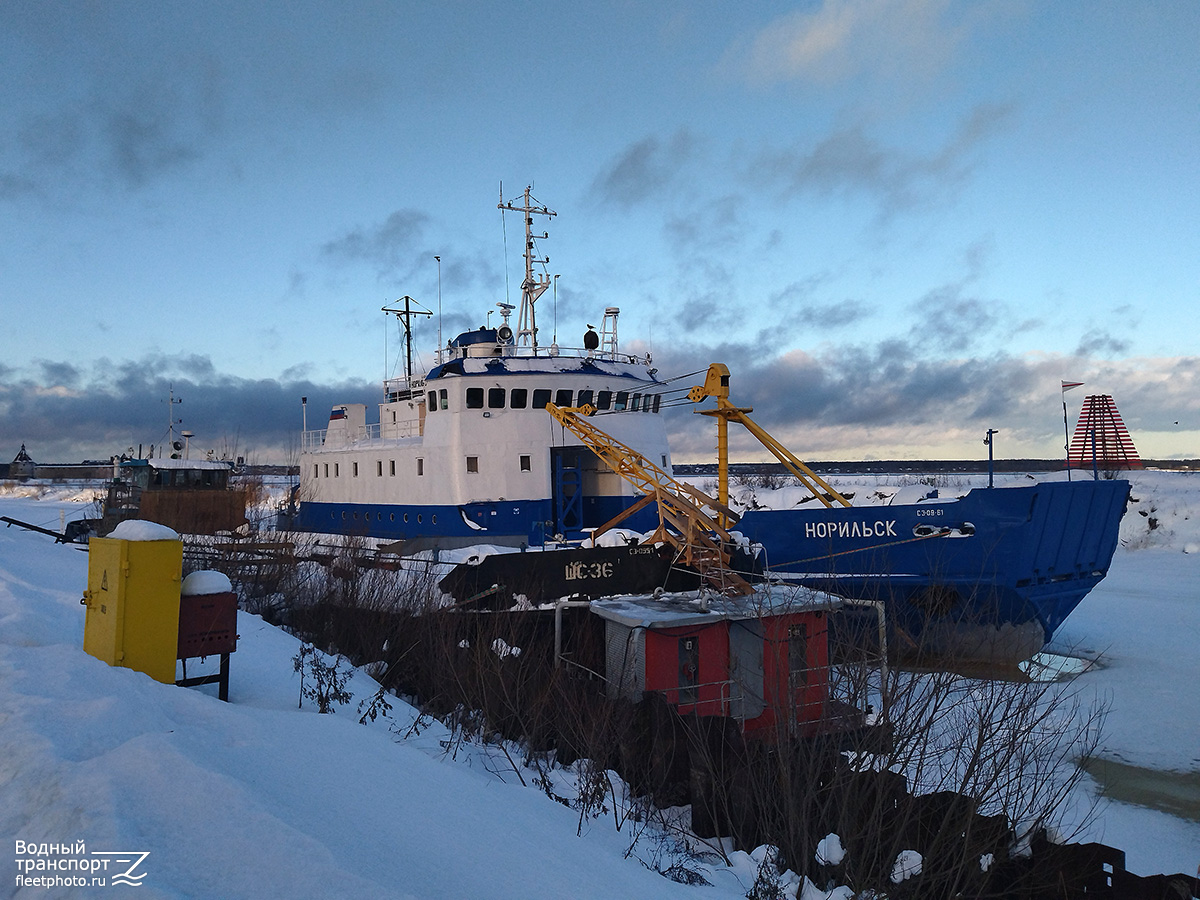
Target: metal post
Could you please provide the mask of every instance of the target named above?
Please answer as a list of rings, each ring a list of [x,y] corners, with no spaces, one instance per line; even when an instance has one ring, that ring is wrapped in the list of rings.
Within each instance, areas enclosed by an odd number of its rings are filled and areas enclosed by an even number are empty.
[[[440,255],[435,255],[438,269],[438,354],[437,363],[441,364],[442,360],[442,285],[441,262]]]
[[[1066,467],[1068,475],[1068,481],[1071,480],[1070,440],[1068,420],[1067,407],[1065,400],[1065,392],[1064,390],[1062,404],[1063,408],[1065,443],[1065,453]]]
[[[988,446],[989,457],[988,462],[989,488],[994,487],[994,452],[993,454],[994,444],[992,438],[995,434],[999,433],[998,430],[989,428],[984,439],[984,443]]]

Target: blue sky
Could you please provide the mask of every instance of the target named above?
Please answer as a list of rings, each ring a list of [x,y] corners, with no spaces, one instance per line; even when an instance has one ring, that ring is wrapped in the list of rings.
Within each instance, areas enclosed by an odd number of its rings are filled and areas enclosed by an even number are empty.
[[[37,460],[101,457],[162,436],[172,384],[197,443],[278,462],[294,451],[301,394],[317,407],[349,400],[374,403],[385,368],[383,304],[407,294],[436,309],[440,254],[444,334],[483,323],[496,302],[515,299],[520,279],[519,217],[502,222],[496,203],[532,182],[537,199],[559,212],[543,245],[559,289],[539,302],[539,326],[569,344],[610,305],[620,306],[623,345],[651,351],[663,373],[688,373],[722,360],[732,368],[735,398],[807,458],[981,457],[983,431],[997,427],[999,456],[1059,456],[1063,446],[1060,378],[1087,384],[1067,396],[1074,417],[1084,393],[1112,393],[1143,456],[1200,456],[1200,5],[1188,0],[1155,4],[928,0],[830,0],[805,3],[7,3],[0,7],[0,209],[0,453],[14,455],[23,441]],[[708,420],[680,414],[673,423],[679,459],[709,454]],[[431,349],[438,326],[428,321],[417,342]]]

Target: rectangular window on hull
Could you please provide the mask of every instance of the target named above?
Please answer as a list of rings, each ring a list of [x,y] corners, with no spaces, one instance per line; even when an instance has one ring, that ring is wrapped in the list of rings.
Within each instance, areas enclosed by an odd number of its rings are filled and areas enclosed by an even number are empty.
[[[484,393],[483,388],[467,388],[466,393],[466,409],[479,409],[483,408],[484,400]]]
[[[353,461],[352,466],[352,477],[358,477],[358,463]]]
[[[534,389],[533,396],[532,408],[536,410],[543,410],[549,402],[551,397],[551,391],[546,389]]]
[[[528,390],[523,388],[517,388],[510,391],[510,407],[513,409],[525,409],[528,404]]]
[[[395,476],[396,472],[396,465],[394,460],[389,460],[389,476]]]
[[[580,407],[586,404],[594,404],[593,397],[594,392],[591,390],[581,390],[578,395],[577,403]]]
[[[608,390],[602,390],[597,393],[596,402],[596,406],[598,410],[607,410],[611,408],[612,400],[612,391]]]
[[[468,456],[466,459],[466,471],[469,473],[478,473],[479,469],[478,464],[478,456]]]
[[[634,393],[630,405],[630,411],[638,411],[640,407],[641,393]]]
[[[505,406],[506,392],[505,388],[496,387],[488,388],[487,399],[487,405],[489,409],[503,409]]]
[[[555,404],[561,408],[568,408],[572,406],[572,399],[573,391],[569,390],[558,390],[555,397]]]
[[[377,463],[377,477],[382,477],[383,473],[383,468],[381,459]]]
[[[340,464],[336,463],[334,465],[334,478],[340,477]]]
[[[423,476],[424,472],[423,462],[423,458],[417,458],[416,462],[417,464],[417,476]]]
[[[318,464],[314,464],[314,473],[313,477],[315,478],[319,477],[319,466]]]
[[[527,472],[531,471],[531,455],[520,455],[520,471]]]
[[[327,464],[324,464],[324,475],[325,477],[329,477],[329,464],[325,463]]]
[[[662,395],[656,393],[653,397],[653,413],[660,413],[660,407],[661,403]]]
[[[614,407],[617,411],[622,411],[626,409],[628,405],[629,393],[623,391],[616,393]]]

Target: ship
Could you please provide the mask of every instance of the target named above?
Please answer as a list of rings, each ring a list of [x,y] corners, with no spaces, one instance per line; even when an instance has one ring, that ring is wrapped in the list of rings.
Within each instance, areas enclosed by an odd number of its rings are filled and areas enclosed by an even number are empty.
[[[663,412],[678,402],[717,398],[720,428],[731,418],[756,428],[728,399],[728,369],[711,366],[705,387],[679,387],[680,379],[661,378],[648,353],[627,354],[618,343],[618,307],[606,307],[599,330],[588,324],[579,348],[539,343],[535,303],[552,284],[533,218],[555,216],[526,190],[520,199],[500,202],[500,209],[521,214],[525,225],[525,276],[515,329],[510,304],[500,304],[502,324],[471,329],[440,345],[428,370],[414,367],[411,340],[413,316],[430,314],[409,297],[382,310],[402,323],[406,337],[405,372],[386,381],[376,420],[368,423],[366,404],[336,404],[324,428],[302,432],[296,530],[384,539],[403,553],[484,545],[522,549],[591,546],[597,534],[619,522],[623,529],[644,533],[660,525],[655,503],[646,501],[647,491],[549,411],[584,409],[596,429],[636,456],[643,469],[671,478],[671,452]],[[887,607],[896,645],[916,652],[1009,660],[1027,658],[1048,643],[1064,619],[1109,570],[1130,485],[1122,480],[1044,481],[1024,486],[976,488],[959,497],[942,497],[932,487],[882,506],[853,506],[786,451],[781,457],[822,502],[791,509],[730,510],[725,482],[716,505],[740,541],[753,547],[770,576],[844,597],[881,602]],[[559,552],[539,565],[558,566]],[[760,436],[773,452],[779,442]]]

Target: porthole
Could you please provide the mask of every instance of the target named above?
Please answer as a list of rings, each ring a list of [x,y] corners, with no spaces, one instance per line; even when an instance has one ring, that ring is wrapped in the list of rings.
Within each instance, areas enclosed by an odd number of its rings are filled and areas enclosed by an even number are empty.
[[[395,520],[395,514],[393,513],[391,514],[390,515],[390,521],[394,522]]]
[[[421,514],[417,514],[417,524],[421,524],[423,520]]]

